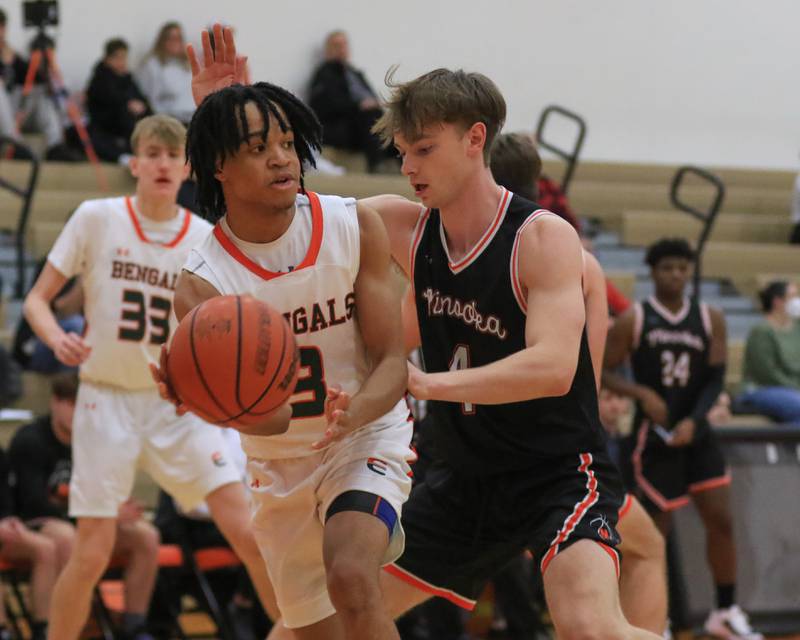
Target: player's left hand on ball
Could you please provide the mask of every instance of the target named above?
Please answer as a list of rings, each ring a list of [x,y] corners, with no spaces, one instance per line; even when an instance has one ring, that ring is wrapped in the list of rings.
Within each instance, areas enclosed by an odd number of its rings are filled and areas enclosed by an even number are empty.
[[[696,426],[694,420],[691,418],[686,418],[677,423],[672,432],[672,437],[668,444],[669,446],[676,447],[687,446],[693,441]]]
[[[312,448],[319,450],[328,446],[351,432],[354,428],[349,411],[351,396],[337,385],[332,385],[328,387],[325,403],[325,414],[328,424],[324,437],[312,444]]]
[[[428,390],[427,379],[428,374],[425,373],[409,361],[408,363],[408,392],[418,400],[426,400],[430,399]]]
[[[151,374],[157,385],[158,391],[160,396],[175,406],[176,414],[180,416],[188,412],[188,408],[180,402],[169,381],[167,373],[167,350],[166,345],[162,345],[160,356],[160,363],[157,365],[151,362],[149,366]]]

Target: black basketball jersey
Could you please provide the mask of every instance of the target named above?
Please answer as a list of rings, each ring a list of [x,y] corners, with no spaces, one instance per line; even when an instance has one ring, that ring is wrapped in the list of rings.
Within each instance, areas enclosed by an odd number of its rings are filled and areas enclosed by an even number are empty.
[[[709,369],[708,361],[711,338],[711,325],[707,305],[686,298],[682,309],[674,315],[653,297],[646,301],[637,304],[635,311],[634,346],[631,362],[635,381],[656,391],[665,401],[669,410],[669,424],[661,426],[671,428],[680,420],[690,415],[707,380]],[[637,408],[637,425],[641,422],[641,410]]]
[[[486,365],[525,349],[526,302],[523,298],[517,272],[517,244],[521,228],[538,215],[551,215],[531,202],[504,190],[499,209],[493,222],[473,249],[457,264],[450,260],[438,210],[426,210],[417,224],[411,251],[411,268],[426,372],[438,372]],[[544,457],[588,452],[604,447],[605,437],[598,415],[596,389],[585,329],[580,344],[577,372],[567,395],[499,405],[482,405],[436,401],[429,403],[435,419],[435,441],[438,454],[458,471],[471,474],[484,474],[530,468]]]

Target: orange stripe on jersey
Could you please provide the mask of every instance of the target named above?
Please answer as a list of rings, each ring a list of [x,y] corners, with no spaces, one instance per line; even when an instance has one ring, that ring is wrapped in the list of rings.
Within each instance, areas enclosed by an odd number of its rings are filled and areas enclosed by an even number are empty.
[[[514,242],[510,262],[510,268],[512,288],[515,298],[522,312],[527,314],[527,301],[523,293],[523,288],[519,278],[518,251],[521,235],[527,225],[543,214],[553,214],[545,209],[538,209],[529,215],[526,219],[520,226],[517,231]]]
[[[184,218],[182,226],[174,238],[170,241],[165,243],[161,242],[153,242],[144,234],[134,209],[132,201],[130,197],[125,197],[125,201],[127,209],[136,233],[139,239],[143,242],[150,244],[158,244],[166,248],[173,248],[178,245],[188,232],[191,222],[191,214],[188,210],[184,209]]]
[[[323,215],[320,201],[316,193],[306,192],[311,207],[312,221],[312,235],[307,254],[303,260],[293,271],[297,271],[315,264],[321,247],[323,235]],[[265,280],[270,280],[290,272],[274,272],[262,267],[241,251],[225,233],[218,223],[214,229],[213,234],[216,239],[229,255],[251,272]]]
[[[512,193],[504,188],[504,192],[493,222],[476,245],[466,256],[456,263],[449,262],[449,267],[454,273],[459,271],[469,265],[477,256],[494,236],[496,231],[504,217],[507,205]]]
[[[414,284],[414,272],[416,253],[430,214],[430,209],[426,208],[420,216],[416,225],[410,250],[409,263],[409,277],[412,288]]]

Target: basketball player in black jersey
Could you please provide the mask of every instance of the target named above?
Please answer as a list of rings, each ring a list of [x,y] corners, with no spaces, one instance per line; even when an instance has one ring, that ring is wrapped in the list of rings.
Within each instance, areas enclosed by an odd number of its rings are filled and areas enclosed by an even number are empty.
[[[721,311],[687,297],[685,291],[693,270],[694,252],[684,239],[664,239],[649,247],[646,257],[655,287],[655,295],[633,306],[619,318],[610,330],[605,357],[603,383],[610,389],[636,400],[635,431],[636,444],[632,458],[633,475],[642,499],[664,535],[669,533],[672,512],[688,504],[691,497],[706,527],[708,560],[716,583],[717,609],[711,612],[705,626],[706,632],[715,637],[733,640],[760,640],[764,637],[751,629],[746,617],[735,603],[736,562],[729,494],[730,477],[722,453],[705,417],[723,389],[726,355],[726,324]],[[630,355],[634,380],[628,380],[613,372]]]
[[[505,117],[505,102],[495,85],[484,75],[441,69],[396,86],[376,129],[399,150],[406,174],[424,207],[392,195],[368,199],[387,224],[394,257],[413,283],[407,308],[415,312],[426,373],[410,366],[409,389],[415,397],[429,400],[435,423],[434,440],[443,460],[427,472],[426,481],[413,490],[402,516],[407,535],[406,552],[387,572],[396,579],[383,582],[386,603],[396,615],[435,594],[470,608],[488,578],[524,549],[531,549],[541,568],[550,612],[559,638],[657,638],[628,624],[619,608],[616,518],[623,494],[617,474],[605,451],[605,440],[598,416],[594,376],[585,325],[582,248],[577,234],[567,222],[495,184],[489,166],[489,151]]]
[[[397,196],[374,197],[369,204],[379,210],[389,234],[393,257],[411,278],[427,373],[410,367],[409,389],[417,398],[430,400],[437,420],[436,440],[445,462],[428,472],[427,481],[416,488],[402,513],[407,536],[405,554],[383,575],[382,588],[386,608],[396,616],[436,594],[471,609],[487,579],[526,548],[533,551],[542,569],[548,604],[559,637],[566,640],[593,638],[658,638],[625,621],[619,606],[616,518],[622,498],[621,482],[606,452],[585,328],[581,244],[571,225],[495,184],[488,166],[489,148],[505,117],[505,102],[494,84],[481,74],[437,70],[396,88],[378,130],[397,147],[403,159],[403,171],[428,210]],[[212,91],[238,79],[235,70],[220,68]],[[269,638],[292,637],[279,624]]]

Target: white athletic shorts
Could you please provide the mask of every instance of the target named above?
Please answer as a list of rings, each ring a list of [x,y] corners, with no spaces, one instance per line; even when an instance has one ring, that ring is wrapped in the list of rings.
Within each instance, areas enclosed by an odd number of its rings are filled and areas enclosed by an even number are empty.
[[[405,538],[400,522],[401,509],[409,494],[411,486],[410,462],[416,457],[410,446],[413,427],[411,421],[379,427],[365,427],[328,449],[305,457],[286,459],[266,459],[248,458],[248,479],[252,497],[254,533],[271,578],[284,624],[289,628],[305,627],[333,615],[335,610],[327,591],[323,552],[323,530],[325,514],[333,501],[344,492],[358,490],[374,494],[391,504],[398,518],[382,563],[389,564],[402,555]]]
[[[115,517],[120,505],[130,497],[137,468],[143,469],[186,510],[196,507],[214,490],[229,483],[241,482],[241,477],[231,459],[220,429],[203,421],[193,414],[176,416],[174,406],[160,398],[156,390],[133,391],[81,382],[79,387],[73,423],[72,451],[73,463],[69,499],[69,512],[71,517]]]

